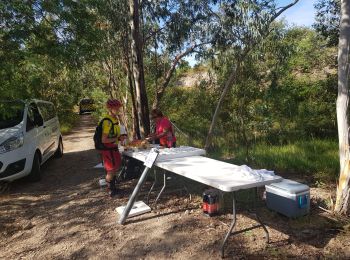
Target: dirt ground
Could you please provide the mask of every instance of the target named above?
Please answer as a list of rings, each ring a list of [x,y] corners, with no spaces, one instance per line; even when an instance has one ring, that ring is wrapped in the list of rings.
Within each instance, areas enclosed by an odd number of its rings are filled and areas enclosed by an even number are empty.
[[[106,194],[106,190],[99,187],[98,181],[103,175],[103,170],[92,168],[101,161],[93,147],[92,136],[95,129],[90,115],[83,115],[79,124],[72,132],[64,137],[65,155],[60,159],[52,159],[43,166],[43,179],[35,184],[21,179],[11,184],[0,194],[0,259],[157,259],[220,259],[220,248],[232,216],[228,210],[219,216],[210,218],[202,214],[200,192],[207,187],[199,185],[189,191],[193,194],[170,192],[161,197],[158,208],[149,213],[129,219],[124,226],[117,224],[118,216],[114,211],[117,206],[125,205],[138,179],[120,182],[121,195],[117,198],[109,199]],[[327,187],[315,188],[310,182],[312,202],[310,215],[293,220],[268,210],[263,202],[259,210],[262,221],[266,223],[270,236],[270,244],[265,243],[264,232],[261,228],[255,229],[230,237],[225,249],[226,257],[230,259],[283,259],[287,258],[316,259],[350,259],[350,225],[348,219],[340,219],[322,210],[318,206],[324,207],[330,196]],[[246,203],[240,202],[238,197],[238,209],[236,231],[256,224],[246,207]],[[151,185],[151,181],[145,183],[144,191]],[[226,196],[225,201],[230,199]]]

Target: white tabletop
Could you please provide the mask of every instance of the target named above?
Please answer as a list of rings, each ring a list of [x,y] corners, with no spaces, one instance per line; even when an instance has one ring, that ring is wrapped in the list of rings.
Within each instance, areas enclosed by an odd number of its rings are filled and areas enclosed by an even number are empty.
[[[173,159],[166,161],[156,162],[155,165],[163,169],[173,172],[177,174],[227,192],[237,191],[237,190],[263,186],[272,183],[281,181],[282,177],[275,175],[266,173],[261,170],[255,170],[255,174],[251,174],[247,172],[239,166],[200,156],[192,156],[190,157],[186,157]]]
[[[264,170],[253,170],[246,166],[239,166],[201,156],[205,154],[205,150],[192,147],[178,147],[180,148],[160,149],[160,153],[155,163],[156,166],[166,170],[199,182],[208,185],[226,192],[230,192],[239,190],[262,186],[281,181],[282,177],[272,174],[268,171]],[[144,162],[150,150],[141,150],[137,152],[128,151],[123,153],[123,154]]]
[[[184,157],[193,156],[205,155],[205,150],[203,149],[187,146],[178,146],[180,147],[172,148],[165,148],[159,149],[159,154],[157,160],[157,162],[171,159]],[[146,158],[150,151],[150,149],[146,149],[141,150],[141,149],[137,151],[130,150],[124,151],[123,154],[136,159],[145,162]]]

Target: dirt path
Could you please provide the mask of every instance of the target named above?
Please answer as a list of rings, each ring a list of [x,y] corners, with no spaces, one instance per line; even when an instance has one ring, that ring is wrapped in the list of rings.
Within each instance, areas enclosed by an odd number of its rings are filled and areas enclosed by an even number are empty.
[[[127,221],[127,225],[122,226],[117,224],[117,216],[114,211],[115,207],[125,204],[137,180],[121,182],[122,197],[115,199],[108,199],[105,190],[101,190],[98,184],[99,177],[103,176],[103,171],[93,168],[100,160],[93,148],[92,137],[94,128],[90,115],[83,115],[79,125],[68,135],[64,137],[65,154],[63,158],[50,160],[43,168],[43,177],[40,183],[30,183],[22,180],[11,184],[10,189],[0,196],[0,259],[75,259],[79,258],[108,259],[220,259],[219,251],[222,240],[230,222],[230,214],[224,214],[219,217],[211,218],[202,215],[200,197],[193,195],[191,201],[188,195],[168,194],[162,198],[158,209]],[[263,258],[269,259],[290,257],[294,258],[317,259],[327,257],[350,258],[350,227],[333,220],[331,216],[313,209],[310,216],[295,220],[291,220],[269,211],[264,207],[261,212],[263,221],[268,225],[271,242],[266,248],[263,230],[257,229],[243,233],[230,239],[226,250],[230,259]],[[247,212],[242,210],[237,218],[237,229],[250,226],[255,223]],[[313,188],[313,201],[317,200],[320,191]]]

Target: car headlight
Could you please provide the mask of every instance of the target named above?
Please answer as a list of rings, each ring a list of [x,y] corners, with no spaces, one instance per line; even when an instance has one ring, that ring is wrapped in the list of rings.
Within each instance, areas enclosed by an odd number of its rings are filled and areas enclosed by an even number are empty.
[[[1,144],[0,145],[0,154],[8,152],[16,149],[22,146],[23,146],[24,140],[23,134],[22,133],[15,136],[13,136],[8,139]]]

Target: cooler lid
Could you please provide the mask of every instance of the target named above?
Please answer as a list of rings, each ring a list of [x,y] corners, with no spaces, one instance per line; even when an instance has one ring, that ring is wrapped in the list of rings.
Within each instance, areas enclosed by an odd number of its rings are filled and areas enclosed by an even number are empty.
[[[288,192],[294,194],[302,192],[307,191],[309,190],[309,186],[306,185],[292,180],[287,179],[283,179],[281,182],[273,183],[270,184],[269,186],[270,186],[287,191]]]

